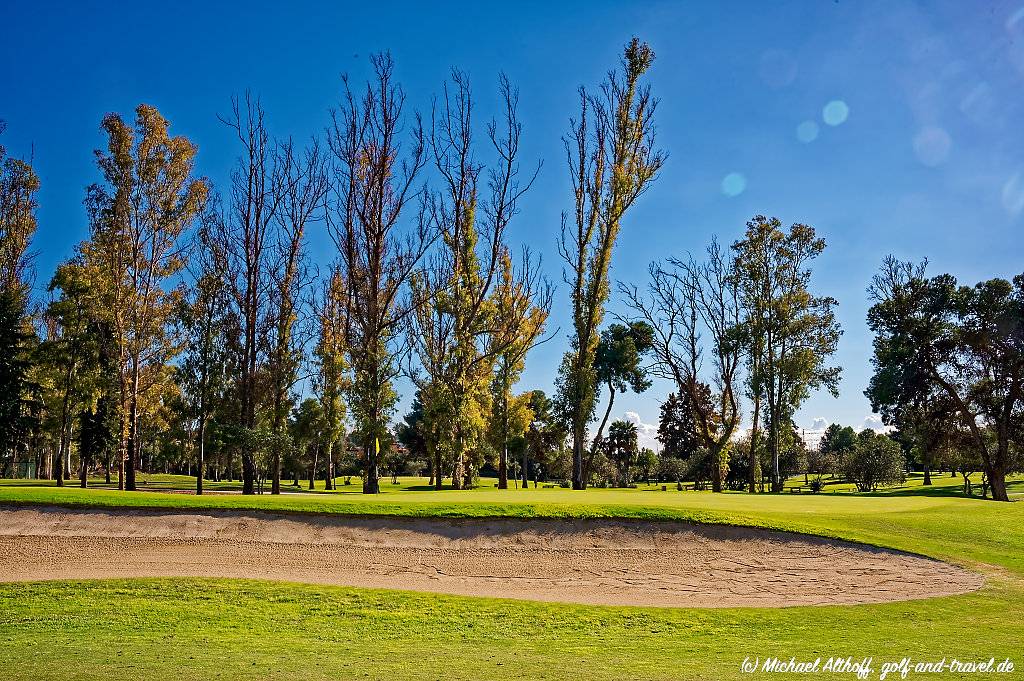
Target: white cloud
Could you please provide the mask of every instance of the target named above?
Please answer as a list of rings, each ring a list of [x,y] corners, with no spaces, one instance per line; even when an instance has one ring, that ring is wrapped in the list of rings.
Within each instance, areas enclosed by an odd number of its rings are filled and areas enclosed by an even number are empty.
[[[812,424],[809,430],[825,430],[829,425],[828,420],[822,417],[819,417],[814,419]]]
[[[622,414],[622,419],[633,423],[637,426],[638,434],[638,443],[640,448],[646,447],[656,450],[660,449],[660,444],[657,440],[657,425],[653,424],[645,423],[637,412],[633,411],[627,411]]]
[[[861,429],[869,429],[874,430],[877,432],[888,432],[894,429],[893,428],[884,424],[880,415],[876,414],[872,414],[865,417]]]

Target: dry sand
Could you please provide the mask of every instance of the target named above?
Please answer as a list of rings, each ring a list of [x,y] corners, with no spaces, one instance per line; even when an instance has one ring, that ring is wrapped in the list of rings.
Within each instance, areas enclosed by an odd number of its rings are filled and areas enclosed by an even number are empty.
[[[242,511],[160,511],[1,507],[0,512],[0,581],[169,576],[237,577],[575,603],[680,607],[779,606],[874,603],[962,593],[980,588],[983,576],[949,564],[904,553],[799,535],[753,529],[678,523],[595,520],[462,520],[379,517],[304,516]]]

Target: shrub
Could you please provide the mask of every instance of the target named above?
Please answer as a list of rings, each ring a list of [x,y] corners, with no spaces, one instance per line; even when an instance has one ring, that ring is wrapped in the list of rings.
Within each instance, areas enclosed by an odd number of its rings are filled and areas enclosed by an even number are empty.
[[[881,435],[869,429],[860,433],[852,450],[844,459],[844,472],[847,478],[854,482],[860,491],[875,491],[879,486],[899,484],[905,480],[905,461],[902,450],[896,442],[886,435]]]

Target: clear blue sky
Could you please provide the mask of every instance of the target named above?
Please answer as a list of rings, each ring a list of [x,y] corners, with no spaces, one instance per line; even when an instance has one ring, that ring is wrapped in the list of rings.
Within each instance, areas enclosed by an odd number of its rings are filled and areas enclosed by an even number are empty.
[[[370,52],[391,50],[411,105],[425,110],[452,65],[470,72],[478,98],[481,126],[494,104],[495,76],[503,69],[521,89],[525,159],[543,158],[543,171],[513,231],[543,254],[550,277],[561,282],[560,264],[554,247],[560,212],[569,206],[561,135],[574,108],[576,86],[596,83],[634,33],[651,43],[658,56],[649,80],[661,102],[658,114],[659,141],[671,155],[663,174],[626,221],[614,260],[613,278],[640,282],[650,260],[702,248],[714,233],[727,243],[738,237],[746,220],[757,212],[814,225],[830,244],[816,268],[815,289],[837,298],[845,334],[836,360],[845,368],[841,399],[815,395],[799,414],[798,424],[809,427],[817,417],[861,427],[871,411],[862,393],[870,373],[865,286],[884,254],[931,259],[933,271],[949,271],[966,281],[1024,271],[1022,230],[1024,203],[1024,2],[805,1],[801,2],[679,2],[477,3],[460,6],[420,2],[318,3],[137,3],[5,3],[0,51],[0,117],[9,123],[3,142],[16,155],[33,154],[41,177],[38,283],[44,286],[55,266],[86,233],[82,190],[97,177],[91,151],[102,144],[98,122],[108,110],[128,115],[139,102],[155,104],[179,132],[199,143],[199,170],[223,187],[237,151],[215,115],[228,109],[230,95],[248,88],[261,95],[274,133],[304,137],[321,132],[339,92],[339,73],[364,78]],[[524,385],[548,388],[565,344],[567,293],[560,288],[552,321],[564,334],[531,355]],[[668,386],[658,385],[644,396],[625,396],[615,414],[633,411],[651,425]],[[321,235],[313,240],[322,260],[329,260],[328,243]]]

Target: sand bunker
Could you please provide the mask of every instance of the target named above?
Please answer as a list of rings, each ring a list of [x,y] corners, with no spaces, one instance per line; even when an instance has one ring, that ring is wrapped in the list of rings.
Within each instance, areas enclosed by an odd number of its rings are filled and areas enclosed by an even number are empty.
[[[961,593],[981,587],[982,576],[946,563],[903,553],[799,535],[742,528],[667,523],[595,520],[460,520],[377,517],[302,516],[259,512],[205,511],[196,512],[0,507],[0,581],[167,576],[202,576],[252,578],[574,603],[682,607],[779,606],[876,603]]]

